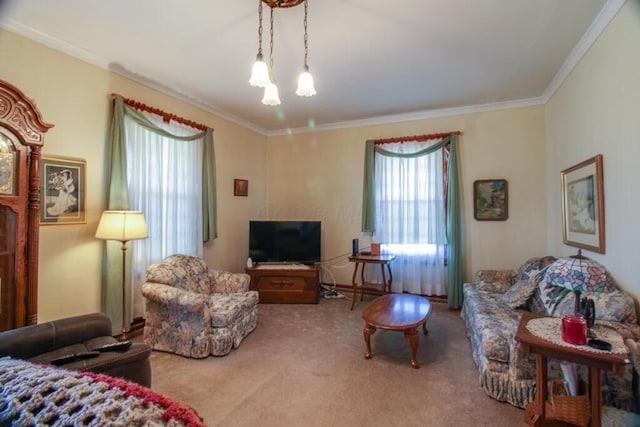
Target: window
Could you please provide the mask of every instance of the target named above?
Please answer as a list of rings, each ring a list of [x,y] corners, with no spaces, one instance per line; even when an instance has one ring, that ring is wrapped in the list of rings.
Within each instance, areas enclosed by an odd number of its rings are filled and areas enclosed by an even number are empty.
[[[176,253],[202,256],[202,195],[203,139],[187,141],[179,140],[167,135],[161,135],[151,131],[125,116],[125,141],[127,164],[127,185],[130,209],[144,212],[150,238],[131,243],[133,277],[133,317],[141,316],[144,312],[144,302],[139,289],[144,280],[148,266]],[[145,117],[155,125],[176,136],[189,136],[200,132],[192,128],[175,122],[163,123],[161,117],[144,112]]]
[[[382,249],[397,256],[392,265],[394,278],[392,286],[392,291],[429,295],[446,295],[444,263],[446,244],[446,225],[443,168],[443,150],[441,149],[427,155],[399,157],[379,152],[375,152],[374,169],[375,230],[374,239],[382,243]],[[426,144],[418,142],[384,144],[384,151],[406,155],[425,149]]]

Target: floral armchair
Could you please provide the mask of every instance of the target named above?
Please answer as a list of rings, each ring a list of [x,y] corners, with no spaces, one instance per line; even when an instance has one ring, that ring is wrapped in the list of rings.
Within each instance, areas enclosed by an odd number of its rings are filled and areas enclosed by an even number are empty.
[[[257,325],[258,292],[249,290],[249,276],[243,273],[234,273],[208,268],[204,260],[195,256],[176,254],[168,257],[160,263],[152,265],[148,268],[146,280],[142,287],[142,294],[146,299],[144,342],[151,345],[153,349],[170,352],[193,358],[204,358],[210,355],[223,356],[239,346],[242,341]]]

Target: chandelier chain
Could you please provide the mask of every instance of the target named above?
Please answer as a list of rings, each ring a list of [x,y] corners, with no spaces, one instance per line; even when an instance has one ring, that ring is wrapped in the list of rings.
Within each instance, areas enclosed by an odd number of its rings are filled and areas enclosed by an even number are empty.
[[[308,8],[308,4],[307,0],[304,0],[304,66],[306,70],[308,67],[308,61],[307,63],[308,55],[308,41],[307,22]]]
[[[269,64],[270,72],[273,76],[273,36],[274,32],[273,30],[274,16],[274,12],[272,7],[270,10],[270,53]]]
[[[263,32],[263,28],[262,24],[263,20],[263,11],[262,0],[259,0],[259,23],[258,34],[259,42],[258,55],[261,56],[262,54],[262,48]]]

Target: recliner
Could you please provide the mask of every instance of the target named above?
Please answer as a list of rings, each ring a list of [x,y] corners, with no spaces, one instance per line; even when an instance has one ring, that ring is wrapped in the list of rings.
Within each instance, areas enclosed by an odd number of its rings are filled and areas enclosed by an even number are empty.
[[[0,333],[0,357],[9,356],[15,359],[21,359],[43,364],[49,364],[62,357],[85,352],[110,344],[119,342],[111,335],[112,331],[111,320],[104,313],[90,313],[56,320],[6,331]],[[66,370],[87,371],[126,379],[147,387],[151,387],[150,345],[134,342],[126,349],[100,352],[97,357],[77,359],[63,365]]]

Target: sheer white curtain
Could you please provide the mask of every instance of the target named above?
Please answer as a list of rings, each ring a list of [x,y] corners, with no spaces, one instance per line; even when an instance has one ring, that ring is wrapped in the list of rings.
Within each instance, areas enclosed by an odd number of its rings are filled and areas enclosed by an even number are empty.
[[[382,249],[398,256],[392,264],[393,278],[392,291],[426,295],[446,295],[445,253],[446,233],[445,207],[443,193],[443,154],[441,149],[431,154],[413,158],[396,158],[375,153],[375,177],[376,223],[374,239],[382,244]],[[395,153],[410,154],[424,149],[426,145],[420,142],[384,144],[384,149]]]
[[[144,281],[148,266],[176,253],[202,256],[203,245],[202,220],[202,201],[201,190],[202,184],[203,140],[182,141],[153,133],[125,116],[125,128],[127,171],[127,183],[130,209],[144,212],[148,229],[149,239],[129,242],[132,259],[132,285],[133,317],[143,316],[144,311],[144,300],[139,289]],[[160,116],[144,112],[145,117],[159,127],[176,136],[186,136],[201,132],[190,127],[174,122],[164,123]]]

